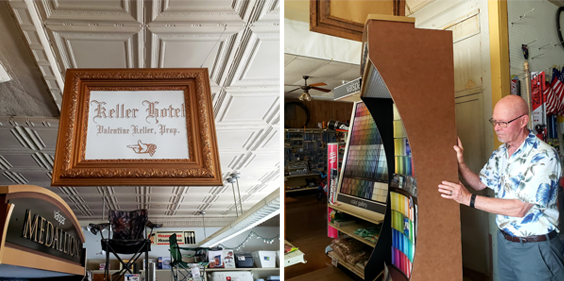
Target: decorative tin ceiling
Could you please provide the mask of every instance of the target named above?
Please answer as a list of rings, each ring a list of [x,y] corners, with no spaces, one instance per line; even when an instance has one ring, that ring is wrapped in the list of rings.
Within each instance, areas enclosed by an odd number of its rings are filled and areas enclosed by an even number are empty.
[[[276,0],[258,1],[156,1],[35,1],[11,0],[0,5],[10,8],[12,19],[2,19],[0,26],[14,35],[10,43],[0,43],[0,62],[13,80],[0,84],[0,99],[8,101],[0,109],[0,185],[29,184],[49,188],[68,202],[80,221],[102,220],[108,209],[130,210],[147,207],[151,220],[170,226],[199,226],[203,222],[199,211],[205,211],[206,226],[222,226],[236,217],[231,183],[216,187],[180,186],[163,187],[149,186],[118,187],[112,186],[84,187],[50,187],[50,178],[58,126],[58,112],[53,104],[60,108],[66,69],[72,68],[150,68],[205,67],[209,69],[222,173],[224,178],[235,171],[241,174],[238,183],[244,210],[248,210],[256,203],[281,185],[280,170],[280,16],[280,2]],[[29,63],[30,56],[36,63]]]

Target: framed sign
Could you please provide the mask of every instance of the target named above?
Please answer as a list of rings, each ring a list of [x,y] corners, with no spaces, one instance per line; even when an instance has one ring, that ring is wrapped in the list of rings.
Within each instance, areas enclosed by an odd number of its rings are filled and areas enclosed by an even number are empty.
[[[208,73],[204,68],[192,69],[67,69],[51,186],[144,185],[199,185],[221,185],[222,183]]]

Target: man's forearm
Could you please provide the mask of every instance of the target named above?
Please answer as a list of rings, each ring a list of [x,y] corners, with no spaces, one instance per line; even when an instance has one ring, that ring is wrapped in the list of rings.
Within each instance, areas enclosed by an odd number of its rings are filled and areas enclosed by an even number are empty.
[[[458,169],[459,167],[459,172],[462,177],[466,183],[472,187],[473,189],[478,191],[483,189],[487,187],[482,182],[477,174],[473,172],[463,163],[464,164],[459,164]]]
[[[481,196],[476,196],[474,206],[477,209],[491,213],[499,215],[504,215],[514,217],[522,217],[526,215],[528,211],[532,208],[533,204],[523,202],[517,199],[506,199],[492,198]],[[469,206],[469,201],[464,204]]]

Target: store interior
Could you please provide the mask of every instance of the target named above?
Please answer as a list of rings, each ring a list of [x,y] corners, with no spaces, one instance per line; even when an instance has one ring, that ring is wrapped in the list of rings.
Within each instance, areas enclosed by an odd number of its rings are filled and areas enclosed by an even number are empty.
[[[30,185],[45,188],[66,202],[80,223],[87,248],[85,269],[98,281],[103,272],[106,251],[102,251],[99,232],[94,234],[90,224],[108,223],[109,210],[130,211],[146,208],[150,222],[164,226],[153,231],[157,234],[191,233],[189,247],[196,247],[212,236],[222,234],[224,248],[246,253],[265,251],[272,253],[279,250],[280,240],[279,222],[281,177],[280,172],[280,55],[280,12],[282,3],[276,1],[0,1],[0,8],[0,78],[0,186]],[[108,69],[206,68],[209,76],[211,108],[215,124],[222,183],[216,186],[202,186],[191,184],[168,186],[117,186],[100,184],[95,186],[51,186],[51,181],[60,117],[66,70],[77,69]],[[243,280],[280,276],[276,263],[263,271],[252,263],[249,268],[233,269],[237,274],[248,273]],[[169,245],[153,245],[148,259],[170,258]],[[157,269],[157,280],[171,280],[171,269]],[[231,229],[237,220],[252,218],[243,228]],[[0,269],[0,278],[26,278],[25,272],[3,277]],[[115,257],[111,256],[111,272],[118,268]],[[214,272],[209,271],[209,275],[195,280],[210,280]],[[265,211],[259,207],[266,205],[271,209]]]
[[[365,53],[361,41],[345,39],[336,31],[329,35],[311,31],[313,25],[311,15],[321,11],[311,11],[316,6],[298,1],[285,1],[284,23],[286,43],[284,47],[285,157],[285,243],[299,249],[300,258],[291,257],[295,263],[285,267],[285,276],[291,280],[327,280],[327,276],[333,276],[334,280],[365,280],[366,271],[360,262],[352,266],[341,261],[347,259],[346,254],[336,258],[330,252],[335,245],[332,236],[369,244],[355,236],[354,231],[341,226],[336,233],[329,224],[342,219],[334,217],[332,222],[328,222],[327,201],[323,188],[328,164],[318,173],[318,163],[328,160],[330,152],[316,154],[310,147],[309,141],[315,133],[335,135],[339,132],[326,127],[333,120],[349,125],[347,134],[351,134],[354,108],[361,99],[361,88],[352,82],[362,76],[361,60]],[[534,81],[542,81],[543,76],[547,84],[539,83],[536,91],[550,91],[564,65],[564,47],[560,41],[555,22],[560,7],[564,5],[561,1],[518,1],[496,4],[480,1],[405,1],[404,16],[415,19],[415,28],[452,31],[453,71],[447,74],[454,75],[454,102],[451,109],[455,111],[456,133],[464,143],[466,164],[475,172],[479,171],[494,149],[500,145],[489,123],[494,105],[504,94],[518,94],[527,99],[525,61]],[[495,216],[461,205],[458,217],[460,233],[461,262],[444,263],[443,270],[460,269],[460,278],[454,276],[452,280],[498,280],[496,273],[496,231]],[[562,153],[562,124],[550,108],[539,114],[539,136]],[[319,138],[321,145],[317,150],[323,150],[331,141],[346,147],[338,152],[340,157],[350,142],[324,137]],[[404,273],[398,280],[409,280],[409,273],[416,274],[417,270],[403,270],[401,265],[392,265]],[[303,75],[308,77],[307,83],[314,88],[296,90],[296,85],[305,85]],[[399,151],[408,156],[405,143],[401,148],[396,142],[394,156]],[[368,262],[372,260],[382,243],[377,241]],[[363,10],[358,3],[341,11]],[[417,258],[419,240],[415,237],[414,250]],[[494,196],[492,191],[483,191],[476,194]],[[414,229],[427,227],[420,220]],[[411,64],[398,64],[398,68],[408,68]],[[333,92],[326,92],[315,88],[331,88]],[[523,54],[523,46],[529,51],[527,59]],[[352,211],[358,225],[360,215]],[[385,229],[385,220],[376,223]],[[418,261],[416,257],[412,265],[417,269]],[[364,167],[358,164],[356,171],[361,171]],[[344,188],[339,180],[337,189]],[[420,125],[428,124],[422,118]],[[564,19],[560,18],[560,25],[564,24]],[[411,132],[406,129],[407,139]]]

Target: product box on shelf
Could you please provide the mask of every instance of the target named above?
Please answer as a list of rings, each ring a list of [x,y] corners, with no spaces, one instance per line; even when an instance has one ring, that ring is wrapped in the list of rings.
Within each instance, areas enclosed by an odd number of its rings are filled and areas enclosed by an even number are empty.
[[[224,267],[227,268],[236,268],[235,259],[233,250],[223,250],[224,263]]]
[[[169,257],[163,257],[162,260],[162,269],[169,269],[171,268],[170,264],[171,262],[171,258]]]
[[[209,250],[208,253],[208,257],[209,263],[208,267],[211,268],[224,268],[224,263],[223,250]]]
[[[224,281],[228,280],[235,281],[254,281],[252,273],[248,271],[221,271],[217,272],[211,272],[210,277],[210,281]]]
[[[274,251],[256,251],[252,253],[252,254],[255,264],[257,268],[275,268],[276,266],[276,252]]]
[[[253,258],[251,253],[235,253],[235,259],[236,267],[239,268],[252,268],[253,266]]]

